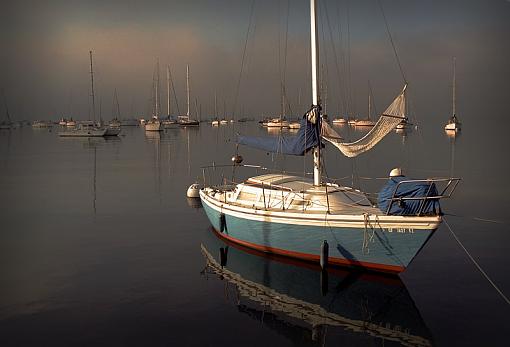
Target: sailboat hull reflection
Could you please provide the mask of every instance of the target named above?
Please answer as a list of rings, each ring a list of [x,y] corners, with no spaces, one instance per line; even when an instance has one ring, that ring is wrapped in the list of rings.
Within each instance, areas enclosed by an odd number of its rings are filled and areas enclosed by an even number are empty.
[[[397,276],[384,276],[337,269],[333,269],[328,272],[321,272],[318,266],[274,255],[268,255],[220,239],[214,230],[207,233],[201,246],[206,265],[203,274],[218,276],[228,287],[230,293],[234,290],[236,294],[235,304],[240,312],[262,322],[279,333],[295,341],[323,344],[327,340],[341,338],[342,342],[373,342],[393,345],[414,346],[431,346],[430,334],[405,286]]]

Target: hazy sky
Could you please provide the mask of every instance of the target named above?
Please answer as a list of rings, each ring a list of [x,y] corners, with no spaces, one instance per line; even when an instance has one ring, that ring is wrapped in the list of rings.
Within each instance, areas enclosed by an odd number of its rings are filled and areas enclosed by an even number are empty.
[[[113,90],[117,87],[123,118],[146,113],[150,104],[152,78],[156,57],[160,60],[163,107],[166,112],[165,65],[170,64],[181,112],[185,109],[185,65],[190,64],[192,98],[202,106],[203,117],[214,112],[214,93],[217,92],[221,113],[226,99],[228,113],[232,113],[252,0],[226,1],[8,1],[2,5],[0,35],[2,44],[0,86],[4,88],[12,116],[17,119],[56,119],[64,114],[83,119],[88,118],[90,101],[89,50],[94,51],[97,104],[101,98],[103,118],[111,119]],[[437,120],[448,117],[451,111],[451,89],[452,57],[457,56],[458,113],[461,118],[474,120],[482,114],[493,119],[507,119],[510,69],[510,2],[505,0],[453,1],[381,0],[410,88],[411,105],[418,118]],[[366,114],[367,84],[370,79],[378,111],[384,108],[398,91],[403,82],[389,41],[378,0],[320,1],[321,56],[328,88],[328,108],[330,115],[346,110],[347,87],[353,100],[351,111]],[[298,109],[298,92],[302,91],[301,113],[310,102],[309,31],[309,5],[307,0],[256,0],[236,113],[237,118],[242,105],[246,114],[258,117],[263,113],[278,113],[280,109],[280,83],[284,65],[287,95],[294,111]],[[331,35],[335,47],[340,72],[336,67]],[[348,51],[351,58],[350,70],[344,60]],[[287,31],[287,50],[283,49]]]

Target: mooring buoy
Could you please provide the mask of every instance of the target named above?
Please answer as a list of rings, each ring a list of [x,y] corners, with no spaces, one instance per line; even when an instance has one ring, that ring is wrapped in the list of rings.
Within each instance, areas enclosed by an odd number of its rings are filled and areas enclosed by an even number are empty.
[[[199,198],[200,196],[199,191],[200,193],[200,185],[197,183],[192,183],[194,184],[190,185],[187,191],[187,197],[190,198]]]

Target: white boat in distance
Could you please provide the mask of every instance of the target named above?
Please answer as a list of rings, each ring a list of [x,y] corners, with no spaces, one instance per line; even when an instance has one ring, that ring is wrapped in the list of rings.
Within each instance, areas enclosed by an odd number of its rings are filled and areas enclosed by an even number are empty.
[[[155,67],[155,73],[153,76],[153,89],[152,87],[154,105],[153,103],[153,114],[152,118],[144,123],[145,127],[145,131],[156,132],[163,131],[163,127],[161,122],[159,118],[159,111],[160,113],[159,106],[160,99],[159,92],[159,60],[157,60]]]
[[[266,123],[266,126],[270,128],[272,127],[279,128],[287,128],[289,127],[289,123],[287,120],[280,118],[273,118]]]
[[[31,125],[34,128],[49,128],[53,126],[53,124],[52,123],[48,121],[36,120],[37,121],[33,121]]]
[[[458,119],[456,115],[456,71],[455,67],[456,59],[454,56],[453,61],[453,73],[452,94],[452,115],[445,126],[445,131],[451,131],[456,132],[461,130],[461,123]]]
[[[289,129],[299,129],[301,126],[302,125],[298,122],[289,122]]]
[[[115,136],[119,133],[111,134],[106,135],[109,129],[110,128],[101,126],[96,123],[95,104],[94,85],[94,81],[92,51],[89,51],[90,63],[91,87],[92,104],[92,108],[93,120],[81,121],[77,126],[74,120],[67,121],[66,125],[66,129],[59,132],[59,137],[92,137]]]
[[[145,131],[162,131],[163,129],[162,125],[160,120],[156,118],[152,118],[152,119],[146,122],[145,125]]]
[[[65,126],[68,127],[75,127],[77,125],[76,120],[75,122],[72,118],[69,120],[67,120]]]
[[[346,124],[348,122],[346,118],[340,117],[338,118],[336,118],[332,120],[332,123],[335,124]]]
[[[108,128],[102,127],[97,127],[93,125],[87,124],[79,124],[75,128],[63,130],[57,134],[61,137],[104,137]]]
[[[368,115],[367,119],[360,119],[356,120],[355,125],[356,126],[366,127],[370,127],[375,126],[376,122],[371,120],[371,98],[370,89],[369,87],[368,100]]]
[[[186,83],[187,105],[187,110],[186,115],[182,115],[178,116],[178,124],[182,127],[191,127],[198,126],[200,125],[199,121],[191,118],[190,111],[190,93],[189,72],[189,65],[187,65],[186,72]]]

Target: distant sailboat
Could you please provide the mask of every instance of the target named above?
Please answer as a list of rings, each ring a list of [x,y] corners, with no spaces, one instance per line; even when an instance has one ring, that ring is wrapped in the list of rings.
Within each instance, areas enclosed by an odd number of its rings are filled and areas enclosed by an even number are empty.
[[[75,127],[77,123],[71,118],[68,121],[67,119],[65,126],[68,127]]]
[[[107,129],[106,127],[97,126],[96,122],[95,111],[94,81],[93,74],[93,66],[92,51],[89,51],[90,63],[91,87],[92,107],[93,121],[83,122],[76,126],[76,122],[72,119],[66,123],[66,127],[71,128],[59,132],[59,137],[102,137],[106,135]]]
[[[116,89],[114,89],[114,93],[113,104],[112,108],[113,118],[112,120],[106,128],[105,136],[116,136],[120,133],[121,129],[121,125],[120,118],[121,118],[120,111],[120,107],[117,95],[117,93]],[[100,101],[100,111],[101,109],[101,99]],[[101,112],[100,114],[100,121],[101,119]]]
[[[332,120],[333,125],[334,124],[346,124],[348,122],[346,118],[340,117],[338,117]]]
[[[13,123],[12,123],[5,95],[2,90],[3,97],[4,101],[5,111],[5,119],[0,124],[0,130],[9,130],[13,128]]]
[[[112,113],[113,117],[109,124],[109,126],[114,127],[119,127],[121,126],[120,115],[120,108],[118,100],[117,93],[116,89],[114,89],[114,95],[113,100]]]
[[[162,124],[165,129],[170,128],[176,128],[178,125],[177,121],[173,118],[171,116],[171,108],[170,89],[170,85],[171,79],[170,68],[167,64],[166,82],[167,80],[167,116],[166,118],[162,120]]]
[[[375,122],[371,120],[371,89],[369,84],[368,103],[368,115],[367,119],[361,119],[356,121],[355,125],[358,126],[369,127],[373,127],[375,124]]]
[[[286,119],[285,112],[285,97],[284,86],[282,82],[281,87],[281,107],[280,116],[275,118],[270,119],[265,125],[269,128],[289,128],[289,126],[290,122]]]
[[[153,109],[153,114],[151,119],[145,122],[145,131],[151,131],[149,132],[158,131],[162,131],[163,129],[161,122],[159,118],[159,101],[160,103],[159,96],[159,59],[156,63],[155,71],[153,81],[153,98],[154,102]]]
[[[269,128],[275,127],[276,128],[287,128],[289,127],[289,123],[287,120],[280,118],[274,118],[270,120],[269,120],[266,125]]]
[[[219,126],[220,122],[220,121],[218,117],[217,102],[217,94],[215,91],[214,100],[214,116],[211,122],[211,125],[214,126]]]
[[[49,128],[53,126],[52,122],[40,120],[36,120],[31,123],[31,126],[34,128]]]
[[[448,122],[445,126],[445,131],[451,131],[456,132],[461,130],[461,123],[458,119],[456,115],[456,69],[455,62],[456,64],[456,59],[454,56],[453,61],[453,74],[452,95],[452,115]]]
[[[186,115],[181,115],[179,116],[178,121],[179,125],[183,127],[198,126],[200,125],[199,121],[191,118],[190,111],[190,94],[189,73],[189,65],[187,65],[186,74],[186,79],[187,107],[187,111]]]

